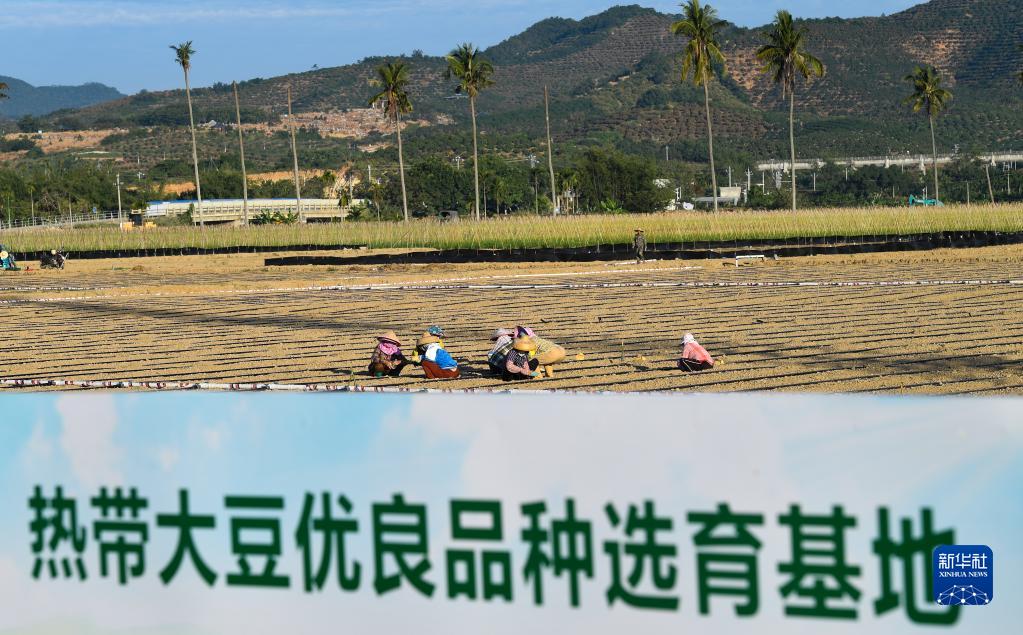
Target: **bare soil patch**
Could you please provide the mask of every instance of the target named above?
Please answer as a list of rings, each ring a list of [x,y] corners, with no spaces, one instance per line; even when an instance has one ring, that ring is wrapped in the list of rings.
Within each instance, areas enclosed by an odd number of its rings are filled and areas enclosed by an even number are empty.
[[[264,269],[261,255],[247,255],[74,262],[63,272],[25,272],[0,276],[0,298],[11,330],[3,345],[5,378],[308,383],[424,388],[731,391],[754,390],[967,394],[1023,394],[1023,285],[1006,282],[1023,279],[1023,247],[997,247],[984,249],[802,258],[737,267],[729,260],[616,263],[457,265]],[[450,351],[463,363],[464,379],[441,383],[427,381],[416,368],[397,379],[373,379],[364,374],[376,331],[394,329],[407,341],[435,322],[447,328]],[[569,358],[554,378],[510,386],[488,375],[485,360],[489,333],[499,325],[526,324],[568,348]],[[674,368],[680,336],[690,330],[724,363],[708,372],[686,376]],[[970,281],[974,284],[895,286],[880,283]]]

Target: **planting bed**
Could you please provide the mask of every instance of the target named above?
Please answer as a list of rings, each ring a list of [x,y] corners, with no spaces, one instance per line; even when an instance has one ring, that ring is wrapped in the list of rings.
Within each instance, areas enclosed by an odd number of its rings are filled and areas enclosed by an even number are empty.
[[[740,391],[744,390],[863,391],[965,394],[1023,393],[1023,282],[1023,246],[966,250],[785,259],[740,267],[721,261],[592,264],[466,265],[262,269],[260,256],[192,257],[179,269],[180,259],[149,259],[142,271],[120,270],[103,261],[81,262],[62,272],[32,272],[0,276],[0,297],[9,329],[3,345],[2,379],[322,384],[396,388]],[[396,379],[373,379],[364,374],[375,332],[393,328],[407,341],[433,322],[446,326],[451,353],[464,362],[464,379],[443,383],[426,381],[417,368]],[[524,322],[567,348],[570,356],[554,378],[509,386],[489,376],[484,359],[493,327]],[[688,329],[725,363],[706,373],[686,375],[673,369],[679,338]]]

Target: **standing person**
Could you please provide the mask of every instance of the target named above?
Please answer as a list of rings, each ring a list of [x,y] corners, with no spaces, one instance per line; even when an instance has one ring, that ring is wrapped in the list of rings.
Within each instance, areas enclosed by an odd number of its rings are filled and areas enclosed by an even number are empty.
[[[491,372],[498,375],[503,375],[507,356],[512,349],[516,333],[516,329],[502,328],[497,328],[490,339],[493,343],[491,351],[488,354],[488,362]]]
[[[553,365],[561,362],[565,360],[567,354],[564,348],[548,340],[537,335],[530,327],[518,326],[516,329],[516,335],[520,337],[530,337],[536,345],[535,357],[547,377],[554,377],[554,372]]]
[[[461,377],[456,360],[444,349],[442,340],[431,333],[424,333],[417,342],[417,351],[421,357],[421,365],[427,378],[432,379],[455,379]]]
[[[703,346],[699,344],[691,333],[685,333],[682,343],[683,348],[681,356],[678,362],[678,368],[686,372],[695,372],[711,369],[714,365],[714,360]]]
[[[388,331],[376,337],[378,343],[373,352],[369,366],[369,373],[376,377],[390,376],[395,377],[399,376],[405,366],[410,362],[405,357],[401,349],[401,343],[394,331]]]
[[[637,262],[643,262],[645,259],[645,250],[647,246],[644,230],[637,228],[634,235],[633,244]]]
[[[521,335],[513,341],[511,350],[508,352],[502,377],[504,381],[516,381],[540,377],[538,370],[539,361],[535,359],[536,345],[532,337]]]

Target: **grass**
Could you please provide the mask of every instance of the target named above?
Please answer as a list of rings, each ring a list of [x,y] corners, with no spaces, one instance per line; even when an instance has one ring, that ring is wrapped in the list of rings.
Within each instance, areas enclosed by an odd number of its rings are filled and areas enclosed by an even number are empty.
[[[975,230],[1023,232],[1023,206],[1016,204],[928,208],[848,208],[777,211],[688,212],[639,215],[589,215],[558,217],[519,216],[475,222],[466,220],[456,223],[422,220],[408,223],[380,222],[234,227],[164,227],[141,231],[122,232],[115,227],[87,227],[71,229],[28,229],[5,232],[0,241],[11,251],[25,253],[57,248],[68,251],[119,250],[195,247],[206,248],[357,244],[378,248],[434,248],[495,249],[561,247],[630,243],[635,228],[644,228],[649,242],[736,241],[758,239],[888,235]]]

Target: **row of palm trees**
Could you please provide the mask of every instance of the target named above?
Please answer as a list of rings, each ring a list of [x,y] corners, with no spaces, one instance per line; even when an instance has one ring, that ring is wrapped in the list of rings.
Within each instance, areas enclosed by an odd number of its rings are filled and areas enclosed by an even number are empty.
[[[766,42],[756,50],[756,57],[764,64],[761,71],[770,74],[772,79],[781,89],[783,99],[788,98],[791,184],[791,205],[793,210],[797,208],[796,189],[796,158],[794,129],[796,81],[800,77],[807,81],[826,74],[824,63],[806,50],[807,28],[795,26],[792,15],[787,11],[779,9],[770,30],[765,35]],[[682,80],[704,88],[708,135],[708,143],[715,212],[718,207],[708,84],[713,76],[713,66],[720,63],[723,73],[726,61],[718,43],[718,35],[727,23],[719,19],[715,9],[709,5],[701,5],[699,0],[689,0],[682,5],[683,17],[671,26],[672,33],[689,39],[683,54]],[[905,79],[913,85],[913,92],[903,101],[915,111],[927,114],[931,132],[934,181],[934,198],[939,199],[939,189],[934,121],[952,99],[952,94],[942,86],[942,80],[938,72],[931,66],[916,67]],[[1023,72],[1019,79],[1023,83]]]
[[[712,6],[696,0],[686,0],[682,5],[682,18],[671,25],[671,33],[687,40],[682,56],[681,80],[703,88],[714,211],[718,211],[718,190],[714,160],[713,135],[709,86],[717,71],[726,72],[727,59],[719,43],[720,34],[727,24]],[[797,80],[811,81],[826,74],[824,63],[806,49],[808,28],[796,25],[790,12],[780,9],[755,56],[763,65],[761,69],[780,87],[783,100],[788,98],[791,183],[791,207],[796,210],[796,156],[794,127]],[[473,212],[476,219],[480,218],[479,158],[476,101],[481,91],[493,85],[494,66],[471,43],[464,43],[446,55],[445,79],[457,79],[456,92],[468,97],[472,123],[475,202]],[[372,83],[380,89],[369,101],[370,106],[381,105],[387,117],[394,127],[397,142],[404,220],[409,218],[401,129],[403,116],[412,112],[413,105],[409,96],[410,72],[406,63],[396,61],[380,66]],[[934,121],[947,107],[953,95],[942,86],[942,78],[933,66],[918,66],[904,79],[912,85],[913,92],[904,101],[913,111],[927,115],[931,133],[934,177],[934,199],[939,197]],[[189,79],[193,49],[190,41],[172,48],[183,71],[189,114],[198,208],[202,223],[202,202],[198,168],[197,149]],[[553,165],[548,116],[548,157],[552,174],[552,196],[553,200]],[[0,84],[0,98],[7,86]],[[1023,71],[1017,76],[1023,84]]]
[[[482,57],[478,48],[470,43],[463,43],[446,56],[447,66],[444,78],[457,80],[456,92],[468,97],[472,122],[473,142],[473,162],[475,201],[473,213],[476,220],[480,220],[480,194],[476,100],[482,90],[493,85],[494,68],[491,62]],[[403,148],[401,134],[401,116],[412,111],[413,107],[408,92],[410,77],[408,67],[402,62],[392,62],[378,68],[378,76],[373,83],[381,90],[369,100],[370,107],[381,103],[387,116],[394,125],[397,138],[404,219],[409,221],[409,216],[404,173]]]

